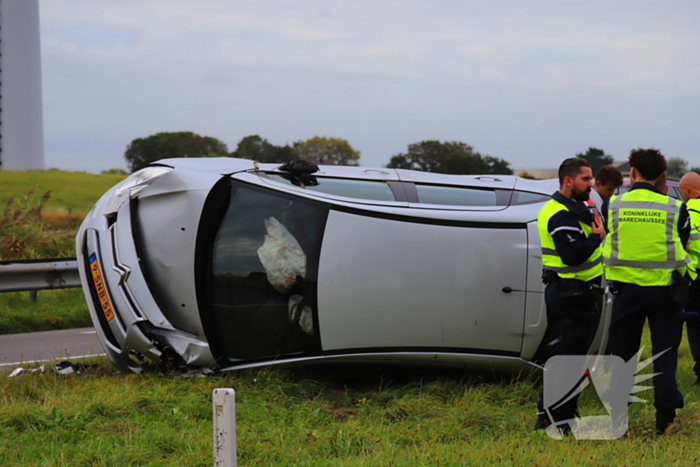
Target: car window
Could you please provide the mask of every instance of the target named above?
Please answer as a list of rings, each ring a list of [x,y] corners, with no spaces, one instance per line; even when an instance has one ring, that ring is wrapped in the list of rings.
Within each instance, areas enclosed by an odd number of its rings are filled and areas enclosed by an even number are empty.
[[[325,204],[249,185],[233,180],[230,203],[213,242],[211,269],[211,291],[207,308],[209,315],[202,320],[208,323],[207,334],[216,357],[229,362],[270,359],[283,355],[301,355],[317,352],[320,348],[317,325],[316,298],[317,271],[322,237],[329,209]]]
[[[678,187],[674,186],[669,186],[668,195],[680,200],[683,201],[683,200],[682,196]]]
[[[511,205],[519,205],[534,204],[548,201],[551,197],[551,195],[546,195],[539,193],[535,193],[519,191],[514,191],[511,200]]]
[[[316,177],[318,185],[304,187],[310,191],[315,191],[338,196],[379,201],[396,201],[393,193],[388,183],[383,181],[364,180],[322,177]],[[267,173],[267,177],[277,182],[288,184],[292,184],[290,177],[285,175],[271,173]]]
[[[496,190],[467,187],[459,187],[435,185],[415,184],[419,202],[425,204],[459,206],[495,206],[499,205]]]

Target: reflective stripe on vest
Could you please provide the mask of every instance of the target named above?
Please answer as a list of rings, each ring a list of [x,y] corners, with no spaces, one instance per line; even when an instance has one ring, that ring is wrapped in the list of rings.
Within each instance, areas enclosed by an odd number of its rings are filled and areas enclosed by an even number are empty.
[[[557,272],[568,273],[573,273],[578,272],[585,271],[592,268],[601,263],[602,259],[603,258],[599,257],[594,260],[587,262],[581,264],[576,266],[551,266],[543,265],[544,269],[552,270]],[[552,256],[561,257],[560,256],[556,249],[546,248],[543,247],[541,250],[543,255],[548,255]]]
[[[568,209],[564,204],[552,199],[542,207],[538,215],[538,232],[540,235],[543,269],[554,271],[561,277],[567,279],[575,279],[584,281],[588,281],[594,279],[602,274],[601,258],[602,251],[599,246],[584,263],[574,266],[570,266],[563,263],[558,252],[556,251],[552,234],[564,230],[568,230],[583,234],[584,236],[590,235],[591,230],[591,226],[579,221],[579,228],[568,226],[561,226],[549,233],[548,224],[550,219],[556,214],[561,211],[568,211]]]
[[[608,220],[609,234],[603,249],[603,262],[607,279],[633,283],[644,286],[661,285],[669,285],[673,282],[671,276],[674,269],[684,273],[690,259],[683,248],[678,233],[678,223],[681,206],[680,201],[647,189],[637,189],[612,198],[609,207]]]

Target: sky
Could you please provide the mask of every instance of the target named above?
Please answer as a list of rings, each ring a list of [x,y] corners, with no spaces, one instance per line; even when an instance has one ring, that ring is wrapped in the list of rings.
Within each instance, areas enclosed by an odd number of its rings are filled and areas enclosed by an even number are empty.
[[[682,156],[692,167],[700,164],[700,1],[646,0],[625,1],[495,0],[490,2],[466,0],[255,0],[40,0],[41,43],[46,167],[91,172],[127,167],[123,154],[131,140],[159,132],[190,131],[222,140],[232,152],[244,136],[257,134],[279,146],[318,135],[343,138],[361,153],[360,165],[379,167],[413,143],[430,140],[466,142],[481,154],[505,159],[515,168],[554,168],[564,159],[596,146],[621,161],[636,147],[658,147],[667,157]]]

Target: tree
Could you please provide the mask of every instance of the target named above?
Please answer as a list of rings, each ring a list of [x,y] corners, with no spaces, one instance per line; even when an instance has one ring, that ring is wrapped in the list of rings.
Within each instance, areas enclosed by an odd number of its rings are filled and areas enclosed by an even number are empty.
[[[614,156],[606,155],[602,149],[595,148],[589,147],[586,153],[577,153],[576,156],[586,160],[590,163],[593,174],[595,175],[600,168],[601,167],[607,165],[612,165],[614,162]]]
[[[215,138],[206,136],[201,136],[192,132],[161,132],[147,137],[134,139],[127,147],[124,156],[132,172],[141,169],[150,163],[164,158],[187,157],[202,157],[225,156],[229,153],[226,144]]]
[[[477,152],[474,152],[473,147],[462,142],[442,142],[434,140],[430,140],[408,145],[408,153],[400,153],[392,157],[386,167],[449,174],[513,174],[507,161],[490,156],[483,156]]]
[[[267,139],[262,138],[258,135],[250,135],[245,137],[239,142],[236,150],[231,153],[231,157],[248,159],[263,163],[281,163],[298,159],[298,156],[294,148],[288,145],[282,146],[277,146],[269,143]]]
[[[666,173],[667,177],[674,178],[679,178],[689,171],[687,165],[688,167],[688,161],[679,156],[675,156],[667,159],[667,169]]]
[[[101,174],[114,175],[127,175],[127,173],[124,169],[120,168],[112,168],[110,169],[101,171]]]
[[[338,165],[359,166],[358,161],[360,157],[360,152],[354,149],[347,140],[340,138],[315,136],[306,140],[295,143],[295,148],[300,158],[314,162],[335,161]]]

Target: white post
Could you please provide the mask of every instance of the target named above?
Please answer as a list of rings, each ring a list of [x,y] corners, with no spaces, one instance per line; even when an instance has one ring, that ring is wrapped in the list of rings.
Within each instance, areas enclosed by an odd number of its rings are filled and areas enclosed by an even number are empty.
[[[235,405],[235,391],[230,388],[218,388],[213,391],[212,399],[213,404],[214,467],[237,467],[236,454],[236,428]]]

